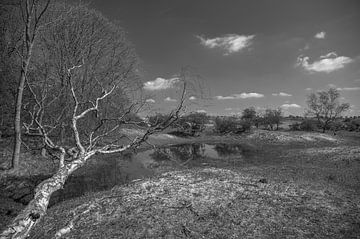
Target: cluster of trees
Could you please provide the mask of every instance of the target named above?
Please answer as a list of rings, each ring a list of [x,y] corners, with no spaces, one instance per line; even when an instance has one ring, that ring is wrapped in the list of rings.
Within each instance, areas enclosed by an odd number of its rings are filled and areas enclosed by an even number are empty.
[[[252,126],[257,128],[262,127],[266,129],[273,130],[278,130],[280,125],[283,118],[282,116],[282,112],[280,108],[276,109],[267,109],[262,113],[256,112],[255,107],[251,107],[243,110],[241,117],[233,116],[226,116],[216,117],[214,121],[215,123],[215,131],[219,133],[242,133],[250,130]]]
[[[334,132],[341,130],[349,131],[351,132],[353,131],[360,132],[360,118],[354,117],[351,118],[349,117],[345,118],[339,118],[329,123],[325,129],[326,130],[331,130]],[[289,125],[290,130],[299,131],[313,131],[320,130],[324,131],[323,126],[323,124],[319,123],[316,119],[312,118],[305,118],[300,121]]]
[[[191,112],[191,113],[183,115],[175,122],[170,127],[172,128],[172,132],[170,133],[182,136],[197,136],[202,132],[205,130],[205,126],[208,122],[209,121],[209,117],[206,113],[198,112]],[[147,121],[148,121],[150,125],[153,125],[159,123],[163,125],[168,116],[160,113],[156,113],[156,114],[148,117]]]
[[[352,120],[348,119],[344,121],[341,115],[345,112],[350,109],[350,104],[340,102],[340,93],[336,88],[331,88],[326,91],[319,91],[315,93],[310,94],[307,99],[308,108],[305,114],[305,118],[300,122],[295,123],[290,125],[290,129],[295,130],[302,130],[311,131],[321,129],[323,133],[327,130],[333,130],[334,132],[341,129],[353,131],[359,129],[358,125],[359,123],[356,119]]]
[[[340,102],[340,93],[336,88],[331,88],[328,90],[320,91],[310,94],[307,98],[307,103],[308,107],[304,118],[300,117],[292,117],[290,119],[301,120],[290,125],[290,130],[298,130],[309,131],[322,130],[322,132],[329,130],[335,131],[339,130],[360,131],[360,120],[357,118],[350,118],[348,117],[344,119],[341,115],[345,112],[350,109],[350,104]],[[241,133],[249,130],[253,126],[257,128],[261,127],[270,130],[278,130],[280,125],[284,119],[281,108],[275,109],[267,109],[262,113],[256,112],[254,106],[243,110],[241,117],[232,116],[226,117],[223,116],[215,118],[215,131],[221,133]]]
[[[131,43],[127,40],[125,32],[117,22],[111,21],[98,12],[81,3],[73,4],[66,1],[34,0],[24,0],[0,4],[0,43],[1,53],[0,70],[1,127],[9,129],[14,135],[14,151],[11,168],[16,171],[20,163],[20,156],[24,135],[38,138],[42,142],[43,146],[59,163],[58,170],[50,177],[37,186],[33,199],[0,236],[2,238],[26,238],[30,230],[45,215],[52,193],[62,188],[68,177],[76,170],[84,165],[88,159],[98,154],[110,154],[136,148],[146,141],[151,134],[164,130],[178,120],[183,105],[185,92],[185,82],[181,94],[178,106],[161,121],[150,124],[135,116],[144,103],[138,97],[142,84],[137,74],[138,59]],[[133,138],[124,135],[120,129],[129,125],[140,125],[145,127],[144,134]],[[61,233],[72,229],[69,227],[59,231],[57,237],[61,237]]]

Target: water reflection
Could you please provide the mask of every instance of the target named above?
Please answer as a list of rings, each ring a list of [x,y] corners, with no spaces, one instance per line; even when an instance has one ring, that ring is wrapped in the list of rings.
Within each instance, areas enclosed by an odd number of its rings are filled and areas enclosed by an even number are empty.
[[[165,161],[163,160],[175,161],[179,163],[183,163],[188,161],[190,160],[194,160],[203,157],[205,152],[205,145],[203,144],[185,144],[187,145],[183,145],[173,146],[165,148],[161,148],[154,150],[153,151],[149,156],[156,161]]]
[[[158,161],[162,161],[167,160],[174,161],[182,163],[187,162],[190,160],[195,160],[204,158],[208,157],[210,158],[221,159],[235,157],[242,157],[247,152],[242,145],[234,144],[218,144],[214,145],[206,144],[182,144],[184,145],[170,146],[172,147],[160,148],[155,150],[149,155],[153,160]]]
[[[108,155],[95,159],[90,160],[87,165],[75,172],[67,181],[63,189],[55,193],[51,201],[51,205],[64,200],[83,195],[88,192],[107,190],[116,185],[120,185],[128,183],[132,180],[149,177],[155,174],[155,169],[161,165],[165,165],[176,168],[185,166],[188,167],[199,166],[211,163],[211,166],[220,166],[229,161],[223,159],[231,159],[241,163],[243,156],[245,156],[243,145],[227,144],[218,144],[214,145],[206,144],[184,144],[173,146],[149,150],[135,154],[128,154]]]
[[[227,157],[235,155],[243,154],[243,146],[234,144],[216,144],[214,148],[216,151],[219,157]]]
[[[107,155],[99,158],[93,158],[83,167],[76,171],[66,182],[63,189],[55,192],[50,201],[50,205],[72,198],[81,196],[89,192],[93,192],[111,189],[113,187],[117,185],[122,185],[128,183],[133,180],[152,176],[155,173],[146,165],[146,160],[142,161],[137,157],[135,157],[131,154],[119,154],[111,157]]]

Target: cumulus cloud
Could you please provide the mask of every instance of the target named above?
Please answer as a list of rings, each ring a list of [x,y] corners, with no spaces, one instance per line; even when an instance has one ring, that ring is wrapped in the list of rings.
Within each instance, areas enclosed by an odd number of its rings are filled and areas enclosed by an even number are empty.
[[[309,63],[310,58],[306,56],[299,56],[297,60],[297,66],[301,66],[302,67],[306,70],[310,72],[324,72],[329,73],[340,69],[345,67],[345,65],[354,61],[350,58],[345,56],[338,56],[335,52],[331,52],[327,54],[322,56],[321,55],[319,60],[312,63]]]
[[[294,108],[301,108],[301,106],[297,104],[292,103],[294,104],[284,104],[280,106],[285,109]]]
[[[215,96],[215,98],[219,100],[223,100],[236,99],[234,96],[224,96],[218,95],[220,96]]]
[[[311,89],[313,88],[307,88],[304,90],[309,91],[313,90]]]
[[[274,93],[271,95],[276,96],[285,96],[283,97],[287,96],[291,96],[293,95],[284,92],[280,92],[278,93]]]
[[[246,98],[260,98],[264,97],[264,95],[259,93],[242,93],[239,95],[235,95],[243,99]]]
[[[175,102],[178,100],[174,99],[170,98],[172,97],[168,97],[164,99],[164,101],[171,102]]]
[[[151,99],[146,99],[146,101],[144,102],[151,103],[155,103],[155,100],[150,98]]]
[[[245,48],[250,46],[255,35],[245,35],[229,34],[222,37],[210,38],[206,38],[202,36],[197,36],[198,39],[200,39],[200,43],[204,46],[210,48],[218,48],[222,49],[226,51],[225,55],[227,55],[240,51]]]
[[[264,95],[259,93],[244,93],[246,92],[239,94],[233,94],[229,96],[216,96],[215,98],[219,100],[225,100],[234,99],[238,99],[255,98],[260,98],[264,97]]]
[[[144,87],[142,87],[146,90],[150,90],[152,91],[157,90],[161,90],[171,88],[173,88],[176,82],[177,83],[179,80],[179,78],[174,78],[168,79],[160,78],[161,77],[157,78],[153,81],[149,81],[144,83]]]
[[[191,96],[190,95],[189,100],[195,100],[198,99],[194,96]]]
[[[207,113],[207,111],[203,109],[200,109],[195,112],[199,113]]]
[[[326,32],[322,31],[317,33],[314,35],[315,38],[320,39],[324,39],[326,36]]]

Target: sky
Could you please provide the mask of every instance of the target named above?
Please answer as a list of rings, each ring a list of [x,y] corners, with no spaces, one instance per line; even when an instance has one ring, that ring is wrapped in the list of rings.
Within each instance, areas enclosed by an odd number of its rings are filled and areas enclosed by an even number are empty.
[[[306,109],[306,97],[309,93],[334,87],[339,89],[343,101],[351,104],[349,115],[360,115],[360,0],[256,0],[166,0],[91,0],[91,6],[101,12],[110,19],[119,21],[126,31],[129,39],[133,43],[141,62],[141,73],[144,83],[143,89],[148,98],[147,103],[152,109],[161,111],[173,108],[178,103],[180,82],[178,78],[180,70],[184,67],[191,67],[191,74],[201,76],[201,91],[192,91],[188,98],[188,110],[203,112],[213,115],[231,115],[239,113],[245,108],[252,106],[259,110],[281,107],[286,114],[303,115]]]

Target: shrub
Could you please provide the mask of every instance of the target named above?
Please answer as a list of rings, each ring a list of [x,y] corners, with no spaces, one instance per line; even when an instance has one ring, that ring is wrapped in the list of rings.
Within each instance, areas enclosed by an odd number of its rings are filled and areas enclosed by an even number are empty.
[[[174,128],[176,128],[176,132],[173,132],[174,135],[191,136],[195,136],[202,132],[205,128],[205,124],[206,124],[208,120],[208,116],[204,113],[194,112],[196,113],[191,113],[187,115],[181,117],[175,125],[174,123]]]
[[[356,118],[358,119],[353,119],[349,121],[344,122],[344,128],[349,131],[355,131],[359,132],[360,130],[360,118]]]
[[[215,120],[215,131],[219,133],[228,133],[237,131],[237,119],[234,117],[216,117]]]
[[[219,133],[233,133],[238,134],[242,133],[251,129],[251,122],[247,120],[239,120],[238,118],[234,117],[217,117],[215,120],[215,131]]]
[[[289,125],[289,129],[293,131],[315,131],[317,128],[317,122],[311,119],[305,119],[301,122],[296,122],[292,124]]]
[[[282,120],[282,112],[281,108],[277,108],[279,109],[266,109],[265,113],[263,117],[263,122],[262,122],[265,126],[270,128],[272,130],[274,129],[274,125],[276,125],[276,130],[278,130]]]
[[[249,107],[251,108],[247,108],[243,110],[242,114],[241,119],[246,120],[251,122],[255,119],[257,114],[255,108],[253,107]]]
[[[300,123],[299,122],[295,122],[295,123],[289,125],[289,129],[292,131],[299,131],[300,129]]]
[[[309,119],[305,119],[300,123],[299,128],[299,130],[306,131],[315,131],[317,128],[317,123],[313,120]]]
[[[250,130],[252,125],[251,121],[245,120],[243,120],[239,122],[239,124],[244,132],[247,131],[249,131]]]

